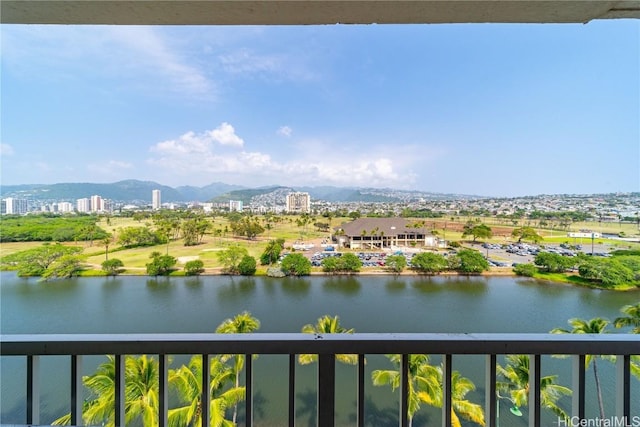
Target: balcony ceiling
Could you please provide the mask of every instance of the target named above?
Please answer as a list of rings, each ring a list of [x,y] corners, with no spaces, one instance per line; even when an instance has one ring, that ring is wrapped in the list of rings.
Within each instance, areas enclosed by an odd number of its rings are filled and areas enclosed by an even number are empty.
[[[337,0],[329,1],[307,0],[184,0],[180,1],[118,0],[1,0],[0,5],[0,22],[23,24],[106,24],[129,25],[273,25],[342,24],[481,23],[586,23],[595,19],[640,18],[640,0],[611,1],[589,0],[522,0],[518,1],[474,0]]]

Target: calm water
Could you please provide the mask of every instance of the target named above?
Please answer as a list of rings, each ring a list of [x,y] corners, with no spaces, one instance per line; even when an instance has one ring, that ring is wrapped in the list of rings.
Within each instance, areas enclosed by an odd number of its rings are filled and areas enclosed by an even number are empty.
[[[546,332],[555,327],[566,327],[568,318],[617,317],[621,306],[640,301],[640,292],[620,293],[599,291],[530,280],[501,277],[485,278],[432,278],[375,276],[354,278],[322,278],[288,279],[211,277],[158,279],[135,277],[77,279],[45,283],[32,279],[18,279],[11,273],[1,273],[0,329],[3,334],[28,333],[105,333],[212,332],[225,319],[247,310],[262,321],[261,332],[298,332],[305,323],[313,323],[324,314],[339,315],[344,326],[354,328],[358,332]],[[257,425],[282,425],[281,415],[286,413],[286,357],[262,356],[256,361],[257,407]],[[24,358],[2,357],[1,362],[1,423],[24,423]],[[42,371],[54,379],[42,379],[42,420],[48,422],[68,411],[68,400],[62,388],[68,388],[68,362],[65,358],[51,357],[43,361]],[[367,414],[375,427],[397,423],[396,395],[387,388],[369,386],[367,390]],[[315,397],[314,377],[315,367],[298,367],[297,410],[299,425],[313,425],[311,414]],[[345,397],[339,399],[337,419],[340,424],[349,425],[354,414],[352,405],[355,400],[355,368],[338,366],[338,386]],[[479,389],[468,398],[482,404],[483,358],[469,356],[454,357],[454,367],[473,380]],[[562,382],[568,386],[571,380],[563,373],[569,365],[569,360],[543,359],[543,375],[560,372]],[[439,411],[426,409],[413,425],[439,425]],[[500,422],[503,426],[524,425],[525,417],[518,419],[508,413],[505,406]],[[367,370],[391,367],[382,356],[368,357]],[[87,362],[87,374],[103,359],[93,358]],[[638,395],[638,381],[633,379],[634,397]],[[632,409],[640,414],[640,402],[634,402]],[[605,380],[605,387],[611,390],[613,382]],[[613,371],[602,362],[604,372]]]

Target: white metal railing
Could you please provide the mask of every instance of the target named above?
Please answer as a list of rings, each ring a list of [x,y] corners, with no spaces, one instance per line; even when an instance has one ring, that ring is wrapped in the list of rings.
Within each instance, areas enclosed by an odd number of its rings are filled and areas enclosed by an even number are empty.
[[[400,426],[407,426],[408,358],[410,354],[443,354],[443,393],[442,426],[451,427],[451,391],[452,355],[486,355],[485,418],[487,427],[496,427],[496,356],[508,354],[530,354],[529,426],[540,426],[540,399],[541,355],[569,355],[573,357],[572,379],[573,393],[571,415],[581,420],[585,417],[585,355],[616,355],[616,418],[630,420],[631,356],[640,354],[640,336],[629,334],[565,334],[330,334],[311,334],[261,333],[256,334],[140,334],[62,335],[0,335],[0,354],[4,356],[27,356],[27,424],[39,424],[39,357],[47,355],[68,355],[71,359],[71,425],[82,425],[82,398],[81,359],[83,355],[115,355],[115,425],[124,427],[124,371],[125,355],[142,354],[159,355],[159,427],[167,426],[168,398],[168,355],[191,354],[203,354],[203,385],[209,384],[209,354],[245,354],[246,396],[245,412],[247,426],[251,426],[253,418],[253,375],[252,354],[270,354],[289,355],[289,426],[294,426],[295,358],[296,354],[318,354],[318,401],[317,426],[328,427],[334,426],[335,396],[335,354],[359,354],[358,370],[357,425],[364,426],[364,356],[368,354],[402,354],[402,375],[399,412]],[[209,405],[203,404],[202,410],[203,425],[209,426]],[[209,402],[209,387],[202,386],[202,402]]]

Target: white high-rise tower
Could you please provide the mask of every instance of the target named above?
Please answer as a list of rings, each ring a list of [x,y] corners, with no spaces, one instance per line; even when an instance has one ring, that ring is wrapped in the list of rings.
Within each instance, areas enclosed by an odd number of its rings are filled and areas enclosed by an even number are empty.
[[[157,189],[153,190],[152,191],[152,209],[157,210],[161,209],[161,191]]]

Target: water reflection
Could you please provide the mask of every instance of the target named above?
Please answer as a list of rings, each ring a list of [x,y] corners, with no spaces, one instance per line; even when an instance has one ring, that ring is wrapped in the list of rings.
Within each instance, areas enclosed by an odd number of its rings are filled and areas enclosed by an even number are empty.
[[[146,287],[152,290],[164,293],[169,293],[173,288],[173,284],[172,280],[168,277],[160,277],[158,278],[146,279]]]
[[[114,276],[112,278],[108,278],[103,281],[101,286],[103,291],[110,292],[115,290],[119,290],[122,286],[124,282],[123,278],[118,278]]]
[[[282,282],[282,289],[284,293],[290,296],[298,297],[302,297],[308,295],[311,289],[311,281],[307,279],[298,277],[287,277],[280,279]]]
[[[217,296],[221,301],[234,302],[246,300],[247,298],[255,293],[256,289],[256,279],[251,277],[244,277],[238,278],[231,276],[226,284],[217,286]]]
[[[196,288],[200,288],[202,287],[203,279],[198,276],[194,276],[196,277],[190,277],[185,279],[184,282],[187,288],[195,289]]]
[[[306,424],[310,427],[316,427],[317,407],[317,396],[315,391],[310,390],[306,390],[306,391],[298,393],[296,395],[298,403],[296,405],[296,419],[303,418],[308,418]],[[295,424],[301,424],[300,422]]]
[[[405,280],[398,277],[399,276],[394,276],[393,279],[387,281],[385,285],[388,292],[391,293],[399,293],[405,290],[406,286],[406,282]]]
[[[399,416],[398,411],[390,407],[385,407],[379,408],[370,396],[365,397],[365,425],[380,427],[397,427],[399,424]],[[355,423],[357,419],[355,415],[350,416],[350,421]],[[424,425],[419,423],[416,425]]]
[[[326,279],[323,284],[323,288],[327,291],[340,293],[346,295],[351,295],[358,294],[361,286],[360,282],[357,277],[351,276],[341,276],[337,277],[331,277]]]
[[[35,294],[40,294],[44,292],[55,295],[75,292],[83,279],[76,278],[45,280],[38,278],[19,278],[19,285],[17,288],[17,292],[24,295]]]
[[[463,276],[465,277],[446,278],[442,278],[439,280],[432,278],[426,279],[420,278],[412,283],[412,287],[416,290],[422,293],[429,294],[443,292],[454,292],[463,294],[476,295],[486,293],[488,289],[487,279],[481,277],[469,276]]]

